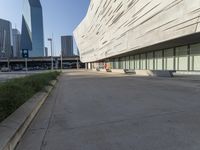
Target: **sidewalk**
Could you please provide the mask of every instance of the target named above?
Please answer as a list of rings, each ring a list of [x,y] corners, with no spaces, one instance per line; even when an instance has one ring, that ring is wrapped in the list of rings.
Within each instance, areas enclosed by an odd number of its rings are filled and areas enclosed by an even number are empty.
[[[82,71],[80,72],[65,72],[60,79],[56,87],[51,94],[32,123],[30,127],[19,144],[16,150],[199,150],[200,144],[200,109],[199,111],[200,103],[199,99],[200,95],[200,83],[173,79],[151,78],[140,78],[124,76],[114,76]]]

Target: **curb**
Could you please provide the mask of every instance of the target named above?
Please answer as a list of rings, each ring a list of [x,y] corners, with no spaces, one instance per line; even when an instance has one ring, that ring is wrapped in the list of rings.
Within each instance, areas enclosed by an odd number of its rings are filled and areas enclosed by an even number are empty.
[[[41,107],[51,92],[57,82],[56,80],[50,82],[52,86],[48,86],[44,89],[46,89],[46,92],[39,92],[37,93],[24,104],[20,107],[12,114],[6,119],[2,122],[0,124],[0,150],[14,150],[17,144],[34,118]]]

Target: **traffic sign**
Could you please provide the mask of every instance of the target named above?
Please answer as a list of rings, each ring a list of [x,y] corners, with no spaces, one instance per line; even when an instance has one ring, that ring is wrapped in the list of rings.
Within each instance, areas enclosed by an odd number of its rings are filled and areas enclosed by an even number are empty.
[[[22,57],[24,58],[28,58],[29,56],[28,49],[22,49]]]

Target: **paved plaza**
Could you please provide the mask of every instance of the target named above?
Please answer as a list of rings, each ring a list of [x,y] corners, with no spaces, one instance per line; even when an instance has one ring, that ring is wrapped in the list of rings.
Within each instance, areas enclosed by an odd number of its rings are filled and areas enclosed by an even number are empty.
[[[125,75],[109,74],[81,71],[66,71],[59,79],[58,83],[49,97],[42,107],[18,145],[17,150],[200,150],[200,80],[191,78],[164,78],[142,77],[137,77]]]

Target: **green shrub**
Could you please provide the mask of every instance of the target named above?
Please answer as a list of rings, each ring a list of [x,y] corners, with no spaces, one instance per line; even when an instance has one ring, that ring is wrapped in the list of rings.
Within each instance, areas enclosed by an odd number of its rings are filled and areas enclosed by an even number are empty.
[[[60,73],[58,72],[47,72],[49,73],[45,73],[37,74],[33,75],[22,78],[14,79],[8,81],[0,84],[0,122],[7,117],[23,104],[30,98],[35,94],[40,91],[44,89],[44,87],[50,84],[49,82],[56,79],[57,77]]]

